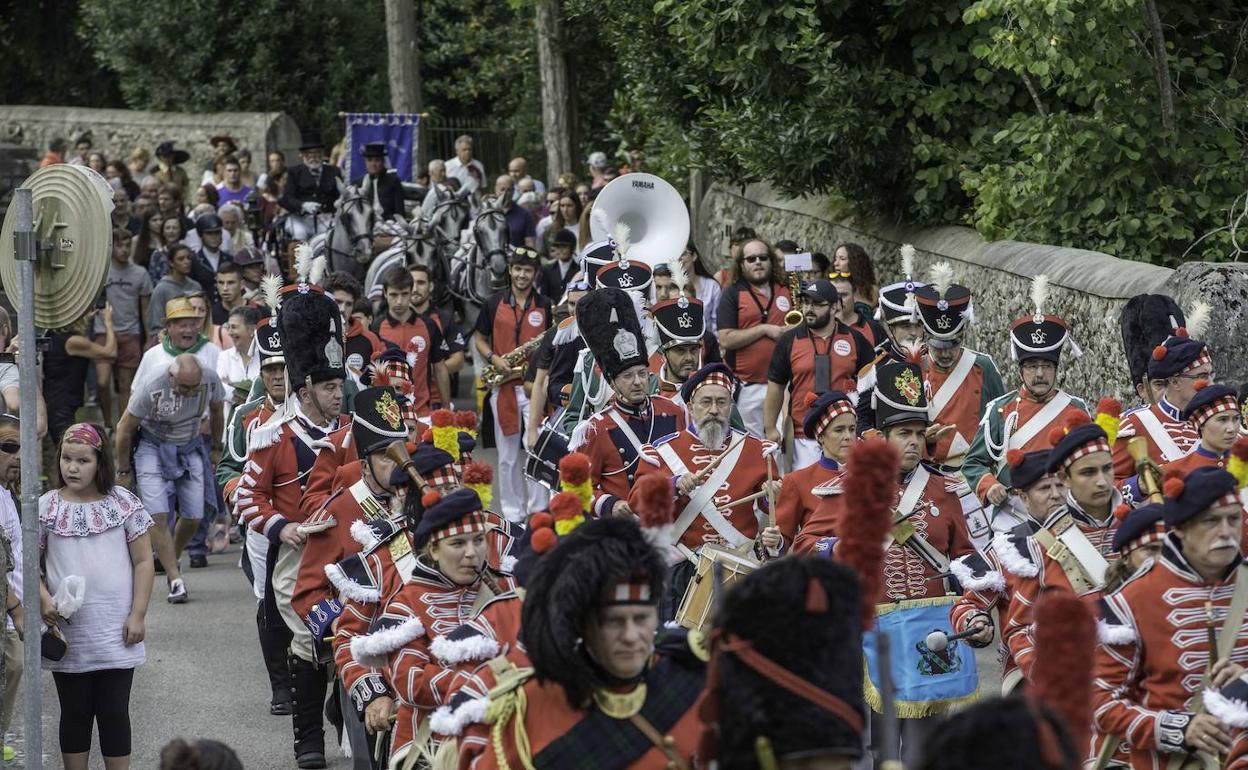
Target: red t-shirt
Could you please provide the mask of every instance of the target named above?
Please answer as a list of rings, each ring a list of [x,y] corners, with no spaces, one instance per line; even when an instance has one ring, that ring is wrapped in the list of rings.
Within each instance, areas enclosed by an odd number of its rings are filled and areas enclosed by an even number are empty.
[[[804,323],[784,333],[776,342],[768,370],[768,381],[791,386],[790,414],[794,422],[796,435],[800,435],[800,427],[808,410],[807,394],[824,392],[816,386],[816,356],[827,355],[829,360],[829,381],[825,390],[840,390],[850,394],[856,390],[858,372],[872,361],[873,348],[868,340],[855,330],[838,321],[832,335],[824,339],[811,334]]]
[[[406,353],[412,372],[415,400],[413,406],[419,416],[427,416],[431,411],[433,380],[432,374],[433,364],[445,358],[445,349],[440,331],[437,325],[429,322],[421,316],[412,312],[407,321],[399,321],[388,314],[374,323],[374,330],[381,338],[398,346]]]

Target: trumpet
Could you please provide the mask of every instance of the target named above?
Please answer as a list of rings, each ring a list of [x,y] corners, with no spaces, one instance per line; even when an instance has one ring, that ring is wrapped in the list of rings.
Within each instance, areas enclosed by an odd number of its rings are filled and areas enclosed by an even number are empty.
[[[796,271],[789,272],[789,288],[792,299],[793,306],[791,310],[786,313],[784,317],[784,325],[787,327],[794,327],[801,323],[804,319],[804,303],[801,298],[801,282]]]
[[[525,343],[508,353],[502,356],[507,365],[507,369],[499,369],[490,364],[483,367],[480,376],[482,381],[488,388],[493,389],[510,380],[522,377],[529,357],[540,344],[543,337],[539,336]]]

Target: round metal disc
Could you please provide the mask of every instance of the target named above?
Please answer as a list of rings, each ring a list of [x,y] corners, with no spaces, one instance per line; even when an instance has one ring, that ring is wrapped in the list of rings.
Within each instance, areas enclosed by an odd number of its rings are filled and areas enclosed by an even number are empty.
[[[93,306],[103,285],[111,256],[111,231],[112,189],[101,175],[83,166],[56,164],[39,169],[20,185],[33,191],[35,232],[39,250],[35,265],[35,323],[39,328],[58,329],[72,324]],[[14,306],[20,311],[23,305],[17,278],[14,238],[17,211],[10,205],[0,232],[0,281]]]

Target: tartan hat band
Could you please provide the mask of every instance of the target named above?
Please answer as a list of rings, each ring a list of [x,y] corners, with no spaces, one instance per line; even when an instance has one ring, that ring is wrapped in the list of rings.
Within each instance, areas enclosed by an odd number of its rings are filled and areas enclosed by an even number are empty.
[[[1097,452],[1111,453],[1111,449],[1107,440],[1103,437],[1098,437],[1093,440],[1080,446],[1068,455],[1063,461],[1062,465],[1063,469],[1067,469],[1076,461]]]
[[[452,537],[486,531],[489,526],[482,512],[473,512],[457,520],[452,524],[432,533],[430,537],[431,542],[435,542]]]

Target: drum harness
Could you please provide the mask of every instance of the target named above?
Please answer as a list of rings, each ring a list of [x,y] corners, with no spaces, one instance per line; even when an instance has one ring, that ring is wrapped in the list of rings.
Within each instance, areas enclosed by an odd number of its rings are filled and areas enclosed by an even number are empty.
[[[712,502],[714,495],[732,472],[744,448],[744,442],[740,442],[735,446],[728,449],[728,453],[711,474],[689,497],[689,501],[677,517],[672,528],[672,544],[692,563],[697,564],[697,558],[692,550],[680,543],[681,538],[700,513],[716,532],[733,548],[739,548],[751,542],[734,528]],[[691,474],[689,469],[669,444],[662,444],[653,448],[676,476]]]

